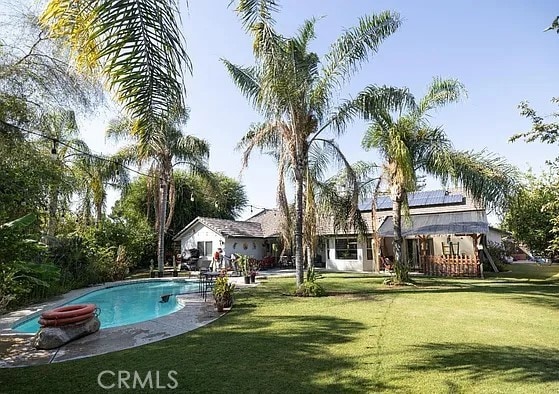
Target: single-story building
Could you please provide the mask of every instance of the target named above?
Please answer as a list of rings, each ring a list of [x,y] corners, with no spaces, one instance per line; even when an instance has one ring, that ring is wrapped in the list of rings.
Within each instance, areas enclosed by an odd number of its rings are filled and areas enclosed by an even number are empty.
[[[198,217],[191,222],[183,229],[173,237],[173,241],[180,242],[180,250],[183,255],[188,249],[198,249],[200,256],[199,265],[207,267],[211,261],[213,253],[220,247],[227,257],[233,253],[247,255],[257,260],[261,260],[277,251],[278,227],[278,211],[273,209],[265,209],[245,221],[240,221],[203,217]]]

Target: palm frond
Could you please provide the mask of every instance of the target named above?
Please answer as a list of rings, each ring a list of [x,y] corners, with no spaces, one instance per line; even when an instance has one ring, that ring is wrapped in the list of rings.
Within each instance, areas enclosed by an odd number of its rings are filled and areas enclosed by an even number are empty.
[[[146,130],[153,130],[170,117],[174,108],[185,108],[184,98],[185,94],[183,80],[184,68],[191,70],[191,64],[185,49],[184,41],[178,21],[178,9],[176,1],[171,0],[154,2],[149,0],[91,1],[79,2],[68,0],[50,0],[41,18],[42,25],[49,29],[54,36],[67,40],[78,63],[84,68],[99,69],[118,102],[122,104],[131,117],[138,120]]]
[[[344,101],[341,105],[336,108],[321,128],[317,134],[329,126],[338,135],[342,134],[346,129],[349,123],[358,115],[367,120],[376,120],[380,118],[386,119],[391,111],[400,111],[409,108],[414,108],[415,104],[414,99],[407,88],[400,88],[385,86],[378,87],[374,85],[369,85],[364,89],[353,99]]]
[[[235,65],[225,59],[220,59],[226,67],[234,82],[240,90],[243,95],[248,99],[251,104],[257,108],[259,108],[261,101],[260,95],[261,91],[260,78],[258,69],[255,67],[244,67]]]
[[[452,166],[449,172],[450,179],[459,184],[477,201],[487,207],[496,209],[501,208],[507,204],[520,188],[519,175],[518,169],[510,164],[502,157],[484,150],[479,152],[465,151],[453,151],[450,153]]]
[[[278,130],[275,124],[267,123],[255,123],[257,124],[252,124],[249,130],[243,137],[236,147],[237,150],[243,150],[243,158],[242,162],[243,168],[247,167],[249,159],[254,148],[259,149],[261,153],[269,149],[273,156],[281,149],[281,141]]]
[[[464,85],[456,79],[443,79],[439,77],[434,77],[433,80],[429,86],[426,95],[419,101],[417,109],[417,116],[421,117],[431,110],[448,104],[458,102],[459,100],[467,95]]]
[[[377,52],[380,44],[389,36],[395,32],[401,23],[399,14],[389,11],[385,11],[375,15],[361,17],[357,26],[347,30],[331,47],[329,52],[325,57],[325,63],[323,69],[323,74],[313,93],[313,107],[323,107],[331,96],[333,88],[340,87],[342,83],[347,82],[368,58],[372,54]]]
[[[242,23],[246,30],[250,31],[255,24],[259,22],[262,23],[264,22],[273,26],[274,22],[272,14],[279,11],[280,7],[278,2],[274,0],[239,0],[238,4],[235,10],[240,17]],[[235,1],[233,0],[228,4],[230,5]]]

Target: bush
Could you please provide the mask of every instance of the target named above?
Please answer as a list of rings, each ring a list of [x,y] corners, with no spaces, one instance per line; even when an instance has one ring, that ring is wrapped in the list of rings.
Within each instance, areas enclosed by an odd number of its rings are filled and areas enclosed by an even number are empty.
[[[295,294],[296,296],[307,297],[316,297],[325,296],[326,292],[322,286],[316,282],[317,277],[313,266],[310,266],[307,271],[307,277],[305,281],[296,289]]]
[[[35,239],[39,236],[32,233],[32,226],[36,220],[36,216],[31,214],[0,226],[0,312],[4,311],[10,304],[20,304],[33,297],[35,292],[42,291],[58,281],[59,275],[59,270],[51,264],[45,254],[46,246]]]

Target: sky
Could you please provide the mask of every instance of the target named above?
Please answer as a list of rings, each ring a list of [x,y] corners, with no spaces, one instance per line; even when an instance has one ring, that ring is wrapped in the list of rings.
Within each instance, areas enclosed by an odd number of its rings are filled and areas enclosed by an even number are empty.
[[[442,126],[456,148],[479,151],[485,149],[499,154],[524,171],[530,168],[539,174],[544,168],[545,161],[559,156],[557,146],[538,143],[507,142],[514,133],[530,130],[530,122],[519,115],[518,104],[525,99],[542,114],[548,114],[556,110],[549,100],[554,96],[559,96],[559,81],[556,76],[559,59],[559,35],[553,32],[542,32],[559,12],[556,1],[532,0],[406,1],[326,0],[281,0],[281,11],[275,16],[278,32],[290,37],[306,18],[317,17],[316,38],[311,47],[321,58],[343,30],[356,25],[359,17],[386,10],[398,12],[403,20],[402,26],[380,46],[379,50],[339,93],[339,100],[350,98],[369,84],[408,87],[416,97],[422,96],[434,76],[457,78],[467,87],[468,98],[439,110],[430,118],[433,125]],[[241,153],[234,148],[252,123],[262,120],[233,83],[220,60],[224,58],[238,65],[253,65],[252,40],[244,31],[228,0],[189,0],[188,11],[183,6],[181,15],[187,50],[193,64],[193,74],[186,79],[187,103],[191,110],[190,120],[183,131],[207,140],[211,145],[210,169],[239,180],[244,184],[250,205],[262,208],[275,208],[275,193],[277,182],[275,163],[268,157],[254,153],[248,167],[241,172]],[[109,153],[117,148],[104,140],[105,123],[114,115],[108,110],[82,120],[82,136],[94,151]],[[360,160],[380,161],[375,152],[365,152],[360,146],[367,124],[357,120],[338,141],[345,155],[353,162]],[[433,189],[442,187],[438,182],[430,179],[426,187]],[[242,217],[250,216],[250,208],[246,209]],[[117,196],[113,193],[110,197],[109,206]]]

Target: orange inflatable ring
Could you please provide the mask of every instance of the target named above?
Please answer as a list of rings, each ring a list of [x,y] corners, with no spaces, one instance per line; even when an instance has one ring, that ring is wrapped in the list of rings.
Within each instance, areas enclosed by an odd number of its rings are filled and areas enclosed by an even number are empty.
[[[96,304],[77,304],[75,305],[70,305],[53,309],[53,310],[44,313],[40,316],[44,319],[52,319],[69,318],[92,313],[96,310]]]
[[[76,305],[71,305],[57,308],[42,314],[39,323],[43,326],[61,326],[63,325],[81,322],[89,319],[94,316],[96,308],[96,304],[78,304]]]
[[[77,323],[84,322],[88,320],[94,316],[94,313],[90,313],[90,314],[67,318],[57,319],[47,319],[39,318],[39,324],[44,327],[54,327],[67,325]]]

